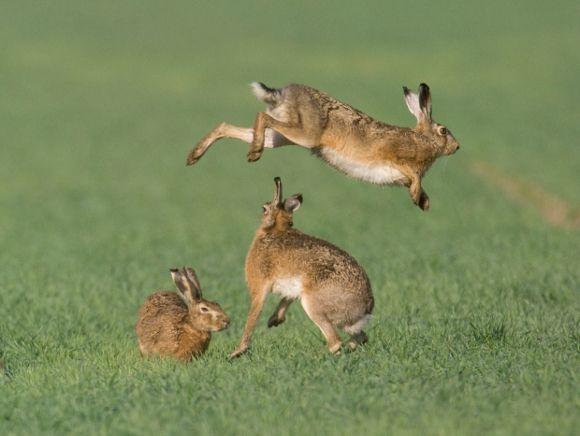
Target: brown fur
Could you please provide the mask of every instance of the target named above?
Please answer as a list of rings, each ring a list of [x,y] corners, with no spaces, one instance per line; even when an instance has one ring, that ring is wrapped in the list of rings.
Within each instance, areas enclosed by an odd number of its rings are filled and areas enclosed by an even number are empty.
[[[427,85],[421,83],[418,95],[404,87],[404,97],[409,109],[418,121],[414,128],[398,127],[381,122],[352,107],[333,98],[325,93],[304,85],[292,84],[280,89],[269,88],[262,84],[252,84],[257,97],[268,104],[267,112],[258,112],[253,128],[242,128],[222,123],[205,136],[188,155],[187,164],[194,165],[214,142],[225,137],[240,139],[251,144],[248,153],[248,160],[253,162],[260,158],[264,148],[274,148],[284,145],[293,144],[305,147],[334,167],[350,176],[374,183],[407,186],[415,204],[425,211],[429,208],[429,198],[421,185],[422,178],[438,157],[452,154],[459,148],[459,144],[448,129],[434,121],[431,115],[431,95]],[[373,172],[385,167],[396,170],[399,176],[392,178],[378,178],[373,176]],[[352,170],[353,165],[360,167],[357,171]]]
[[[284,295],[285,290],[275,288],[289,278],[291,283],[301,283],[300,295],[285,296],[268,322],[269,327],[276,326],[284,322],[286,311],[295,297],[299,298],[307,314],[324,334],[330,351],[337,352],[340,348],[341,342],[336,329],[343,329],[352,335],[348,345],[352,348],[367,341],[367,337],[362,328],[372,312],[374,303],[370,282],[364,270],[353,257],[341,249],[328,242],[303,233],[293,228],[292,214],[302,203],[302,196],[297,194],[282,201],[280,180],[276,178],[277,190],[273,201],[264,205],[264,216],[247,255],[245,269],[247,283],[251,298],[251,305],[241,342],[230,357],[236,357],[248,350],[251,335],[259,316],[268,293],[278,291]]]
[[[208,348],[211,338],[211,332],[221,330],[229,326],[229,319],[218,304],[202,298],[198,280],[191,268],[185,268],[181,270],[171,269],[172,276],[178,288],[179,293],[160,291],[149,296],[139,311],[139,318],[136,328],[141,354],[145,356],[156,354],[173,357],[184,361],[188,361],[204,353]]]

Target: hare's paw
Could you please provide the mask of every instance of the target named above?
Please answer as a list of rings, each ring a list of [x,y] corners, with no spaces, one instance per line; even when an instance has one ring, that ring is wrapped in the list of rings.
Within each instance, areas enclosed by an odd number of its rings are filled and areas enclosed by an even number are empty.
[[[199,141],[193,149],[189,154],[187,158],[187,165],[189,166],[194,164],[198,162],[205,153],[213,141],[211,141],[206,137]]]
[[[410,188],[409,193],[413,202],[416,206],[419,206],[420,204],[421,195],[421,191],[411,189]]]
[[[424,211],[425,211],[429,210],[430,204],[429,196],[423,191],[422,191],[417,205]]]
[[[281,324],[285,321],[285,317],[278,317],[277,313],[274,313],[268,320],[267,326],[269,327],[267,328],[275,327]]]
[[[229,355],[229,359],[234,359],[239,357],[243,354],[248,350],[248,347],[246,346],[241,346],[237,348]]]
[[[335,356],[337,356],[341,355],[341,351],[342,343],[339,341],[336,342],[328,345],[328,349],[331,354]]]
[[[193,165],[199,161],[203,154],[198,151],[198,149],[195,149],[188,155],[186,163],[189,166]]]
[[[249,152],[248,151],[247,158],[248,162],[255,162],[261,158],[263,151],[263,149],[257,149],[253,147],[252,147]]]
[[[353,339],[350,339],[346,344],[347,350],[351,352],[356,350],[358,348],[359,344],[358,342]]]
[[[361,329],[361,331],[355,334],[353,334],[347,343],[347,348],[349,351],[353,351],[360,346],[364,345],[368,342],[368,338],[367,334],[363,331]]]

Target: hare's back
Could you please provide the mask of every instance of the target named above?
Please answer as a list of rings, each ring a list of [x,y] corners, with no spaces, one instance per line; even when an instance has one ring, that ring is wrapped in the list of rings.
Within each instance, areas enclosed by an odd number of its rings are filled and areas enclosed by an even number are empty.
[[[148,297],[139,312],[139,319],[136,326],[136,332],[140,338],[151,341],[168,340],[175,336],[179,326],[187,316],[188,312],[186,305],[177,294],[170,292],[158,292]]]
[[[280,254],[286,258],[286,262],[279,262],[290,266],[294,270],[298,271],[311,283],[322,286],[330,282],[339,285],[344,289],[351,289],[357,291],[370,289],[370,282],[365,271],[355,258],[342,249],[327,241],[294,230],[289,232]]]
[[[172,292],[160,291],[149,296],[141,308],[140,313],[143,317],[148,316],[173,315],[181,315],[187,312],[187,307],[181,298],[176,293]]]

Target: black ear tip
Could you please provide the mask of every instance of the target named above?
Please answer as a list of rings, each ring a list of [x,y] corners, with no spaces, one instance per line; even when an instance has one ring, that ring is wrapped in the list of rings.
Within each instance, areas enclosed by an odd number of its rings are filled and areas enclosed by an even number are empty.
[[[423,88],[428,91],[429,90],[429,86],[425,83],[424,82],[419,85],[421,89],[422,88]]]
[[[274,178],[274,182],[277,184],[281,183],[281,178],[277,176]]]
[[[406,86],[404,86],[402,87],[405,95],[408,95],[410,91],[408,87]]]
[[[300,202],[301,204],[303,201],[303,195],[300,193],[296,194],[295,196]]]
[[[170,271],[172,273],[177,273],[178,271],[178,269],[176,268],[171,268]]]

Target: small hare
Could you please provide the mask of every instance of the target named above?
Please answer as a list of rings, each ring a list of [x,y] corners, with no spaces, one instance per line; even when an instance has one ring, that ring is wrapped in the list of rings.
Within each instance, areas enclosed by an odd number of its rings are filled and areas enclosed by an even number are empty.
[[[281,179],[277,177],[274,182],[276,186],[273,200],[263,206],[263,217],[246,258],[245,269],[246,278],[251,298],[251,305],[241,341],[230,357],[237,357],[248,349],[252,332],[259,317],[267,296],[271,292],[282,295],[282,300],[268,322],[268,327],[277,326],[284,322],[286,311],[293,301],[299,299],[307,315],[319,327],[326,339],[330,353],[338,353],[341,347],[341,340],[336,329],[341,329],[351,336],[347,346],[353,349],[369,340],[363,329],[371,317],[374,303],[370,282],[365,271],[352,256],[328,242],[306,234],[293,228],[293,214],[302,204],[302,195],[298,193],[283,200]]]
[[[146,356],[157,354],[164,356],[171,356],[186,362],[204,353],[209,346],[212,331],[219,331],[228,327],[230,321],[227,315],[217,303],[203,299],[199,282],[194,270],[189,268],[170,270],[172,278],[177,288],[177,293],[164,291],[157,292],[149,296],[139,311],[139,319],[136,325],[136,329],[141,355]]]
[[[455,153],[459,148],[459,143],[447,128],[433,120],[430,88],[422,82],[417,95],[404,86],[404,101],[418,122],[414,128],[400,127],[381,122],[354,108],[333,98],[325,93],[304,85],[293,84],[277,89],[268,87],[261,83],[254,82],[251,86],[257,98],[267,104],[266,112],[258,112],[253,128],[241,128],[223,122],[202,138],[188,156],[187,165],[194,165],[214,142],[222,138],[236,138],[250,144],[248,158],[251,163],[261,158],[264,147],[271,148],[292,144],[307,148],[334,168],[353,178],[378,185],[397,185],[407,187],[413,202],[424,211],[429,210],[429,197],[422,187],[422,178],[437,158]]]

